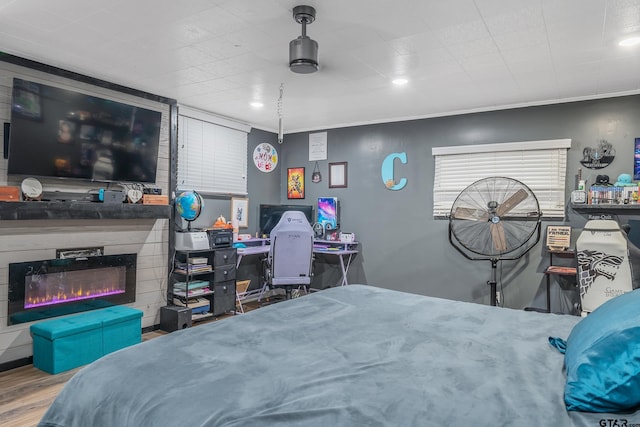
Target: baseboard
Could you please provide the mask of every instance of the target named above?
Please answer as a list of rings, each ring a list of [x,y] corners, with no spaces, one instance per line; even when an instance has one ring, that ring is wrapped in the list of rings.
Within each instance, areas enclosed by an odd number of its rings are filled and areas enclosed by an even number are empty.
[[[8,362],[7,362],[0,364],[0,372],[2,372],[10,370],[24,366],[31,365],[33,364],[33,356],[28,356],[30,357],[27,357]]]
[[[159,324],[156,324],[151,326],[145,327],[142,328],[142,334],[155,331],[161,328]]]

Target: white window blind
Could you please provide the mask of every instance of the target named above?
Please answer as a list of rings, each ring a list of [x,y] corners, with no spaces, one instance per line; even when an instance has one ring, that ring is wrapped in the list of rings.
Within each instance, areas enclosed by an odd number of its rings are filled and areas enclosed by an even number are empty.
[[[240,129],[230,128],[228,119],[223,125],[215,123],[217,120],[215,116],[208,117],[205,113],[183,107],[179,109],[178,124],[178,143],[177,186],[178,190],[195,190],[204,194],[230,194],[247,195],[247,138],[248,126],[245,131],[243,126],[239,124]]]
[[[462,190],[472,183],[480,179],[495,176],[501,176],[519,180],[529,187],[536,196],[544,217],[563,218],[565,209],[565,188],[567,152],[571,145],[571,139],[550,140],[446,147],[434,147],[431,154],[435,157],[434,196],[433,215],[437,217],[448,216],[453,203]]]

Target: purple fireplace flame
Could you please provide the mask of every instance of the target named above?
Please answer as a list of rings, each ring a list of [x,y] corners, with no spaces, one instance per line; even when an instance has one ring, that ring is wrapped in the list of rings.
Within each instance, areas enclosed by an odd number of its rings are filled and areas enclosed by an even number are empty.
[[[45,274],[35,274],[25,277],[25,300],[24,309],[32,308],[84,300],[125,293],[126,289],[126,267],[110,267]]]

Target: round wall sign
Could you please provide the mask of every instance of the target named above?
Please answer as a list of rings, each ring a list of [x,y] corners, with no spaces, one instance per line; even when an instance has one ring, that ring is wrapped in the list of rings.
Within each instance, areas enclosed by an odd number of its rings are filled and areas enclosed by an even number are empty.
[[[267,143],[261,143],[254,149],[253,156],[253,160],[256,167],[261,171],[267,173],[272,171],[276,168],[278,161],[278,155],[276,150],[271,144]]]

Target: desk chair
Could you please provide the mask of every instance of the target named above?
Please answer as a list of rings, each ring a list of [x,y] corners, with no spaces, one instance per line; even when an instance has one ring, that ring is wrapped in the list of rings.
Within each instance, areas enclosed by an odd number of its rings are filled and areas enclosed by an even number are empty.
[[[580,290],[581,309],[583,318],[605,302],[621,294],[632,291],[633,287],[627,237],[615,220],[590,220],[585,225],[576,242],[576,251],[578,267],[578,283]]]
[[[306,290],[310,286],[312,277],[314,232],[304,213],[297,211],[285,211],[278,223],[272,230],[270,234],[270,248],[267,262],[268,266],[267,273],[267,285],[273,288],[285,288],[286,299],[291,299],[293,287],[302,287]]]

